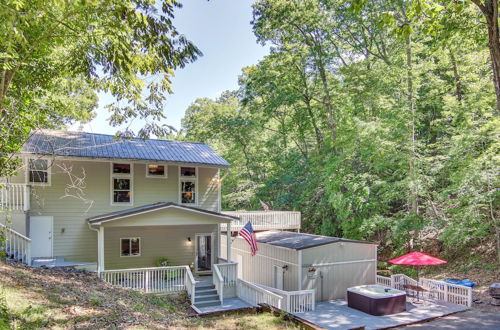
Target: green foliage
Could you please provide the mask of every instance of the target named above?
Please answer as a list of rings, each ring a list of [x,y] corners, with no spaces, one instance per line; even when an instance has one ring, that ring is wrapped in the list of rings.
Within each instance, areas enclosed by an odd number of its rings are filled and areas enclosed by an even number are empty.
[[[155,264],[158,267],[162,267],[169,266],[171,265],[168,259],[164,257],[160,257],[156,259]]]
[[[0,329],[8,329],[10,324],[10,316],[7,305],[5,294],[1,287],[0,288]]]
[[[260,209],[259,199],[276,209],[301,210],[303,217],[303,229],[309,232],[378,241],[396,254],[439,242],[449,255],[481,240],[500,242],[499,219],[500,122],[495,109],[495,93],[491,85],[491,67],[488,61],[487,33],[474,22],[480,15],[474,7],[454,4],[449,7],[438,2],[413,1],[259,0],[254,3],[253,29],[259,42],[271,45],[271,53],[254,66],[243,68],[238,91],[226,92],[218,99],[198,99],[187,110],[181,137],[209,143],[231,163],[232,167],[223,174],[223,209]]]

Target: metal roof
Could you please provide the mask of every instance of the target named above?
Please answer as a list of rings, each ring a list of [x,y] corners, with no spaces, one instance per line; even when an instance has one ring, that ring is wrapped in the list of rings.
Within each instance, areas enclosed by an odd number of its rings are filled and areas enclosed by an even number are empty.
[[[23,147],[21,152],[42,155],[48,155],[72,157],[142,160],[171,162],[176,163],[187,163],[209,165],[219,167],[228,167],[229,163],[217,154],[207,145],[202,143],[184,142],[151,139],[145,140],[136,138],[130,139],[116,139],[114,135],[109,135],[81,132],[49,130],[40,130],[33,133]]]
[[[257,241],[258,242],[291,249],[300,250],[333,243],[342,242],[351,242],[365,244],[378,244],[365,241],[351,240],[342,238],[309,234],[283,231],[272,231],[269,231],[256,233]]]
[[[231,219],[240,219],[237,217],[228,215],[195,207],[183,205],[171,202],[159,202],[157,203],[149,204],[132,208],[90,217],[86,220],[90,223],[96,223],[105,221],[109,221],[128,216],[131,216],[140,213],[151,212],[153,211],[170,207],[185,209],[189,211],[201,212],[210,215]]]

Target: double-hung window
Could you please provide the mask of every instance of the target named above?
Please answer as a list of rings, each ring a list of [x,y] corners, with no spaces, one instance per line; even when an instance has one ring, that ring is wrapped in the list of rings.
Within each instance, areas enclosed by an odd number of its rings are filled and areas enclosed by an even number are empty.
[[[111,168],[111,186],[112,192],[111,196],[112,200],[112,204],[118,205],[122,204],[127,205],[133,204],[133,174],[132,176],[133,169],[133,165],[125,163],[112,163]]]
[[[180,167],[180,173],[179,177],[180,181],[180,204],[186,204],[197,205],[197,171],[196,167]]]
[[[50,172],[49,163],[47,159],[28,159],[28,171],[27,175],[29,183],[41,185],[50,185]]]
[[[140,239],[139,237],[136,237],[132,238],[121,238],[120,241],[120,245],[121,249],[120,256],[124,257],[131,256],[140,256],[141,252]]]

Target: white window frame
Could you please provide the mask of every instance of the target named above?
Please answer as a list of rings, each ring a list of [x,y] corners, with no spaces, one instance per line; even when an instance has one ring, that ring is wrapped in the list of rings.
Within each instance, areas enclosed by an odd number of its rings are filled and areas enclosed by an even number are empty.
[[[178,169],[178,175],[179,179],[178,188],[178,203],[181,205],[193,206],[197,206],[199,201],[198,184],[199,169],[195,166],[179,166]],[[190,182],[194,181],[195,183],[195,203],[182,203],[182,182],[185,181]],[[183,168],[184,167],[190,167],[195,168],[195,176],[193,177],[182,177],[181,174],[181,168]]]
[[[120,258],[139,257],[141,256],[142,252],[142,241],[141,237],[120,237],[119,253],[120,257]],[[131,255],[133,254],[126,255],[122,255],[122,240],[123,240],[126,239],[130,240],[129,242],[129,246],[130,252],[131,254],[131,240],[134,239],[138,239],[139,241],[139,254],[137,255]]]
[[[26,184],[32,185],[35,186],[51,186],[51,164],[49,163],[49,159],[45,158],[26,158],[26,163],[25,180]],[[47,163],[47,182],[31,182],[30,179],[30,160],[45,160]]]
[[[110,205],[115,206],[129,206],[133,205],[134,199],[133,182],[134,164],[127,162],[111,162],[110,165]],[[123,202],[114,202],[114,178],[119,179],[130,179],[130,191],[131,195],[130,202],[127,203]],[[130,164],[130,174],[117,173],[113,173],[113,164]]]
[[[168,165],[166,164],[156,164],[150,163],[145,165],[145,177],[148,178],[164,179],[168,178]],[[164,174],[163,176],[157,175],[150,175],[149,172],[149,165],[153,165],[164,166]]]

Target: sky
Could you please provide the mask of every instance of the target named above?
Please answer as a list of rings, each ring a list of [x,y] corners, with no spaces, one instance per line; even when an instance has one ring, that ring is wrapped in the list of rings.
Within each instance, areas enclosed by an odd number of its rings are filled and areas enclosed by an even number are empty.
[[[183,0],[183,8],[176,10],[174,23],[179,32],[187,36],[204,54],[196,62],[189,64],[183,69],[176,70],[172,83],[173,95],[168,95],[165,109],[166,119],[162,122],[179,129],[181,120],[187,107],[197,98],[204,97],[216,98],[225,90],[232,90],[238,87],[237,82],[242,68],[256,63],[269,53],[269,48],[257,44],[250,22],[252,18],[251,0]],[[104,94],[99,94],[99,105],[96,110],[97,116],[89,123],[83,125],[82,130],[89,132],[111,134],[115,134],[119,128],[110,126],[107,122],[109,115],[104,106],[112,102],[112,96]],[[145,123],[135,119],[129,126],[136,133]],[[70,126],[71,130],[79,129],[80,124]]]

